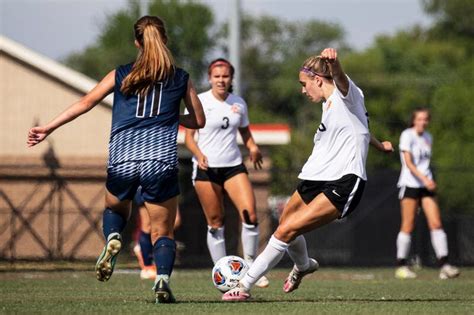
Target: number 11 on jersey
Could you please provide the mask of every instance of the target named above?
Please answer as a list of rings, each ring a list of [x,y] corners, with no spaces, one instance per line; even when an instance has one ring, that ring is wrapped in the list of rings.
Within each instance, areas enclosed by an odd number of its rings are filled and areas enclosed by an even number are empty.
[[[151,106],[148,117],[158,116],[160,112],[161,99],[162,95],[162,90],[163,84],[160,82],[153,86],[153,89],[144,97],[138,95],[137,99],[137,103],[136,118],[145,118],[148,104],[151,104]]]

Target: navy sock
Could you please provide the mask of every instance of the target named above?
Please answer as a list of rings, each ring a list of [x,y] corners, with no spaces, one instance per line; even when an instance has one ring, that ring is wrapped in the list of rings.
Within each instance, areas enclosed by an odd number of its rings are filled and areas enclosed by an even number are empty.
[[[171,239],[167,237],[160,237],[154,245],[153,250],[153,254],[155,262],[157,269],[157,274],[160,275],[160,274],[171,275],[173,269],[176,252],[176,245],[175,240]]]
[[[142,256],[144,265],[147,266],[151,266],[153,263],[153,245],[151,239],[151,234],[140,231],[139,238],[139,242]]]
[[[103,232],[106,240],[107,240],[109,235],[113,233],[121,233],[125,227],[127,220],[122,217],[121,215],[116,212],[112,211],[110,208],[106,208],[103,213]]]

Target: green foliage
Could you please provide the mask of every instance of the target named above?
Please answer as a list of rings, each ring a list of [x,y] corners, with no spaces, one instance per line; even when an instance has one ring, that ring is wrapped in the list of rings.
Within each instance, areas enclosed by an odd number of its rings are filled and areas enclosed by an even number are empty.
[[[213,16],[211,11],[207,6],[190,1],[164,0],[154,0],[149,2],[149,15],[159,15],[165,22],[169,39],[169,46],[178,64],[189,72],[193,78],[200,79],[206,67],[206,57],[213,46],[212,36]],[[130,0],[128,7],[109,16],[103,26],[103,30],[96,43],[89,47],[85,51],[71,55],[65,60],[68,65],[98,80],[118,65],[133,62],[137,54],[137,50],[133,43],[134,42],[133,25],[139,17],[139,9],[137,1]]]
[[[292,142],[289,146],[270,148],[274,169],[271,189],[275,193],[290,194],[294,188],[294,179],[309,155],[313,144],[312,138],[319,124],[321,112],[320,105],[310,103],[302,96],[298,78],[298,69],[307,57],[317,54],[325,47],[338,48],[344,70],[363,89],[370,118],[371,132],[379,139],[391,141],[397,147],[401,131],[406,128],[412,109],[421,106],[431,107],[433,114],[430,129],[434,136],[433,166],[436,170],[442,205],[446,209],[458,212],[474,212],[469,197],[474,195],[472,160],[474,156],[474,116],[472,111],[474,60],[474,2],[470,0],[422,0],[427,12],[435,18],[433,26],[427,29],[416,26],[391,36],[379,36],[372,46],[361,52],[351,52],[344,42],[344,30],[338,25],[312,20],[292,22],[269,16],[256,17],[245,15],[242,22],[242,95],[248,102],[251,122],[288,122],[292,129]],[[154,0],[148,3],[150,14],[161,16],[166,22],[170,40],[169,45],[178,63],[190,72],[193,78],[206,77],[207,58],[218,50],[226,54],[227,25],[213,25],[213,17],[209,8],[201,3],[173,0]],[[137,51],[133,44],[132,25],[138,17],[138,2],[130,0],[129,7],[108,17],[97,43],[89,47],[83,52],[70,56],[67,61],[73,67],[97,79],[103,76],[117,65],[133,61]],[[367,167],[374,169],[387,167],[399,169],[400,165],[398,154],[386,155],[370,150]]]
[[[332,45],[339,47],[344,47],[343,32],[339,26],[327,23],[315,21],[299,22],[290,22],[267,16],[257,17],[246,16],[243,22],[242,57],[243,94],[248,104],[259,111],[270,112],[275,116],[282,116],[293,126],[298,125],[299,128],[307,128],[309,124],[314,125],[314,118],[319,117],[313,105],[304,104],[304,99],[301,94],[301,88],[298,82],[298,69],[307,57],[318,53],[325,47]]]
[[[434,31],[448,35],[472,37],[474,36],[474,2],[471,0],[422,0],[427,13],[431,14],[438,19],[434,29]]]
[[[402,32],[392,37],[379,37],[372,47],[361,53],[350,54],[343,59],[345,69],[365,92],[367,108],[371,116],[371,130],[378,138],[391,140],[397,147],[400,133],[408,126],[408,120],[413,109],[420,106],[427,106],[433,110],[433,119],[429,128],[433,133],[435,142],[432,164],[435,168],[443,207],[456,212],[469,212],[474,210],[470,205],[468,197],[474,195],[472,175],[473,168],[469,163],[473,158],[472,134],[474,130],[470,122],[473,76],[473,59],[468,47],[459,46],[459,41],[443,41],[432,38],[418,28]],[[368,160],[369,167],[373,168],[386,167],[399,168],[398,155],[388,158],[382,155],[371,153]],[[453,182],[453,176],[458,179]],[[363,64],[367,60],[368,64]]]

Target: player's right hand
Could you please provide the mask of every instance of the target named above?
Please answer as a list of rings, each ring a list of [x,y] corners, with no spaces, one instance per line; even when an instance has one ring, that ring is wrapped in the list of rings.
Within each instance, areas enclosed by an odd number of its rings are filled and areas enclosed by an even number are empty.
[[[49,135],[50,131],[46,130],[48,129],[44,127],[34,127],[29,130],[28,134],[27,143],[28,147],[31,147],[41,142],[42,141]]]
[[[202,155],[198,157],[198,167],[203,170],[207,170],[208,168],[208,161],[206,156],[204,155]]]
[[[428,180],[424,181],[424,184],[427,190],[431,191],[435,191],[436,189],[436,182],[430,179],[426,179]]]

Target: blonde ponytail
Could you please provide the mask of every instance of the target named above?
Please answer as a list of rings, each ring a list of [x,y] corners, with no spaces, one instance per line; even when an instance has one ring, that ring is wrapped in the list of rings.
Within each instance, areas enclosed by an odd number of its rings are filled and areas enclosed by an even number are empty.
[[[121,88],[122,93],[126,95],[133,94],[146,94],[151,86],[157,82],[164,81],[174,74],[174,60],[170,51],[166,45],[167,41],[166,33],[163,21],[159,18],[155,16],[144,16],[137,21],[134,26],[136,39],[140,45],[141,49],[130,73],[123,80]]]
[[[314,56],[307,58],[303,64],[301,71],[302,71],[313,77],[317,75],[321,77],[328,78],[326,79],[332,80],[332,76],[328,65],[326,61],[321,58],[321,56]]]

